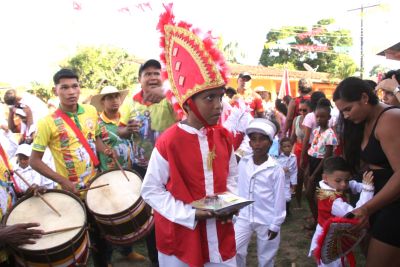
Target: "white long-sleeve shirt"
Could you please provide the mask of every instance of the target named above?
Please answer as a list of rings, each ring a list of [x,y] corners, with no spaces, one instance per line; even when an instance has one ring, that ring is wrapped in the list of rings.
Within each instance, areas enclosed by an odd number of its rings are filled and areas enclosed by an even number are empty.
[[[30,185],[35,184],[41,186],[43,186],[49,189],[53,189],[55,185],[55,183],[51,180],[41,175],[37,172],[33,170],[31,166],[25,167],[27,168],[22,168],[18,165],[17,164],[13,171],[17,171],[20,175],[26,179],[26,180]],[[15,181],[20,189],[24,192],[28,189],[28,186],[18,177],[20,176],[15,175],[14,177]]]
[[[250,200],[254,200],[254,203],[242,209],[239,214],[239,218],[249,221],[251,223],[257,223],[267,225],[270,231],[279,232],[281,224],[284,222],[286,215],[286,204],[284,187],[285,183],[285,175],[283,170],[278,164],[276,160],[271,157],[269,157],[267,161],[260,165],[255,165],[253,159],[253,155],[249,155],[242,158],[238,167],[239,170],[238,183],[239,196],[246,198]]]
[[[296,156],[292,153],[288,156],[282,153],[280,153],[280,154],[276,159],[279,165],[283,168],[287,168],[288,171],[285,174],[286,181],[288,182],[292,185],[297,185],[297,174],[298,170]]]

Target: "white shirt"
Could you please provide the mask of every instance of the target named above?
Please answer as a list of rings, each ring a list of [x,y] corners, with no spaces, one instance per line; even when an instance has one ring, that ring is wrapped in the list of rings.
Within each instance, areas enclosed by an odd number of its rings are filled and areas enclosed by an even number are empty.
[[[24,169],[17,165],[14,169],[14,171],[17,171],[21,176],[25,178],[25,179],[30,185],[34,184],[42,186],[44,186],[49,189],[53,189],[54,187],[54,182],[51,180],[42,176],[37,172],[30,167],[32,166],[29,166]],[[20,189],[24,192],[28,189],[28,186],[20,179],[18,175],[14,176],[15,181]]]
[[[14,137],[14,135],[9,129],[6,133],[4,130],[0,129],[0,142],[3,148],[9,159],[10,159],[14,156],[16,151],[18,147],[18,144]]]
[[[254,203],[240,210],[238,218],[249,221],[251,223],[257,223],[267,225],[270,231],[279,232],[281,224],[283,223],[286,216],[286,203],[284,186],[285,184],[285,175],[283,170],[273,158],[269,156],[268,160],[260,165],[255,165],[253,159],[253,155],[249,155],[242,158],[238,166],[239,171],[238,184],[239,196],[246,198],[250,200],[254,200]]]
[[[285,174],[286,181],[289,181],[291,185],[297,185],[297,171],[298,173],[297,161],[296,156],[292,153],[288,156],[287,157],[284,153],[280,153],[278,157],[276,159],[279,165],[283,168],[287,168],[288,170]]]
[[[31,109],[33,119],[33,123],[36,124],[40,118],[44,117],[49,114],[48,108],[46,103],[44,102],[39,98],[31,94],[24,92],[21,97],[20,103],[27,106]]]

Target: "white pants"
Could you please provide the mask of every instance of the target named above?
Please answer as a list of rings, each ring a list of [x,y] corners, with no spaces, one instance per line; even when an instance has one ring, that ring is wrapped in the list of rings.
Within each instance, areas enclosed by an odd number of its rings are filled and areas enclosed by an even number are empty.
[[[272,240],[268,240],[268,226],[260,224],[254,223],[250,223],[249,221],[239,218],[234,225],[235,230],[235,234],[237,253],[236,258],[238,267],[246,267],[246,259],[248,246],[253,232],[256,232],[257,236],[257,247],[258,267],[274,267],[274,258],[279,248],[280,240],[280,233]]]
[[[162,267],[188,267],[190,266],[180,260],[175,256],[171,255],[167,255],[160,252],[158,252],[158,256],[159,266]],[[221,266],[228,267],[236,267],[236,257],[234,257],[224,262],[218,263],[207,263],[203,266],[208,267],[217,267]]]

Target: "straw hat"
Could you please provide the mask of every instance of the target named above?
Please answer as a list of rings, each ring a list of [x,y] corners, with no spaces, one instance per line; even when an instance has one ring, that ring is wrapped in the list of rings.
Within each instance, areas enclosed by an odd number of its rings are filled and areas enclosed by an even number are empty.
[[[119,93],[121,97],[121,103],[123,102],[129,91],[130,90],[118,90],[116,87],[112,86],[107,86],[103,88],[99,94],[93,96],[90,103],[92,105],[96,108],[98,112],[102,112],[103,111],[103,107],[101,104],[101,99],[106,95],[110,94]]]

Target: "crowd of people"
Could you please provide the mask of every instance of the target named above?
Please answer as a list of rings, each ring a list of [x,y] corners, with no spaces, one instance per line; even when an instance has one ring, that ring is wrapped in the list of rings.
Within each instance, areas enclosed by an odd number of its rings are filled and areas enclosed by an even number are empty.
[[[138,75],[141,89],[127,99],[128,90],[121,90],[109,85],[92,97],[90,104],[79,104],[80,79],[71,69],[62,69],[53,74],[54,92],[60,103],[51,110],[35,96],[9,89],[4,96],[8,115],[1,113],[0,148],[0,216],[4,217],[23,195],[58,187],[77,195],[100,173],[121,167],[133,170],[142,177],[141,196],[153,210],[155,225],[145,236],[151,266],[245,266],[248,246],[253,233],[257,235],[257,253],[259,266],[273,266],[280,241],[280,228],[293,209],[301,206],[304,190],[311,214],[303,228],[315,232],[310,244],[310,256],[314,255],[323,226],[329,218],[352,215],[359,220],[354,231],[368,227],[369,237],[365,251],[367,266],[400,266],[397,254],[400,250],[400,232],[397,227],[400,222],[400,139],[397,132],[400,128],[400,70],[388,72],[378,84],[353,77],[346,78],[338,84],[331,100],[314,88],[311,80],[299,79],[297,97],[272,100],[271,92],[263,87],[250,88],[251,74],[244,71],[237,76],[238,88],[227,87],[226,66],[218,51],[205,39],[200,39],[187,23],[175,23],[171,10],[167,10],[158,24],[165,51],[161,61],[150,59],[140,66]],[[116,245],[106,240],[93,215],[88,211],[87,218],[92,249],[91,254],[94,267],[112,266],[112,252],[117,249],[130,261],[143,261],[146,257],[134,251],[133,245]],[[7,252],[8,247],[16,248],[22,244],[31,244],[45,234],[35,222],[0,227],[0,266],[14,266],[13,256]],[[224,214],[192,208],[191,202],[227,191],[255,202],[239,210]],[[361,196],[355,207],[345,198],[348,190]],[[318,266],[341,266],[341,259],[326,265],[319,261]],[[33,188],[22,182],[16,173],[22,174]],[[19,133],[20,140],[15,140],[13,133]],[[290,205],[293,195],[297,205]]]

